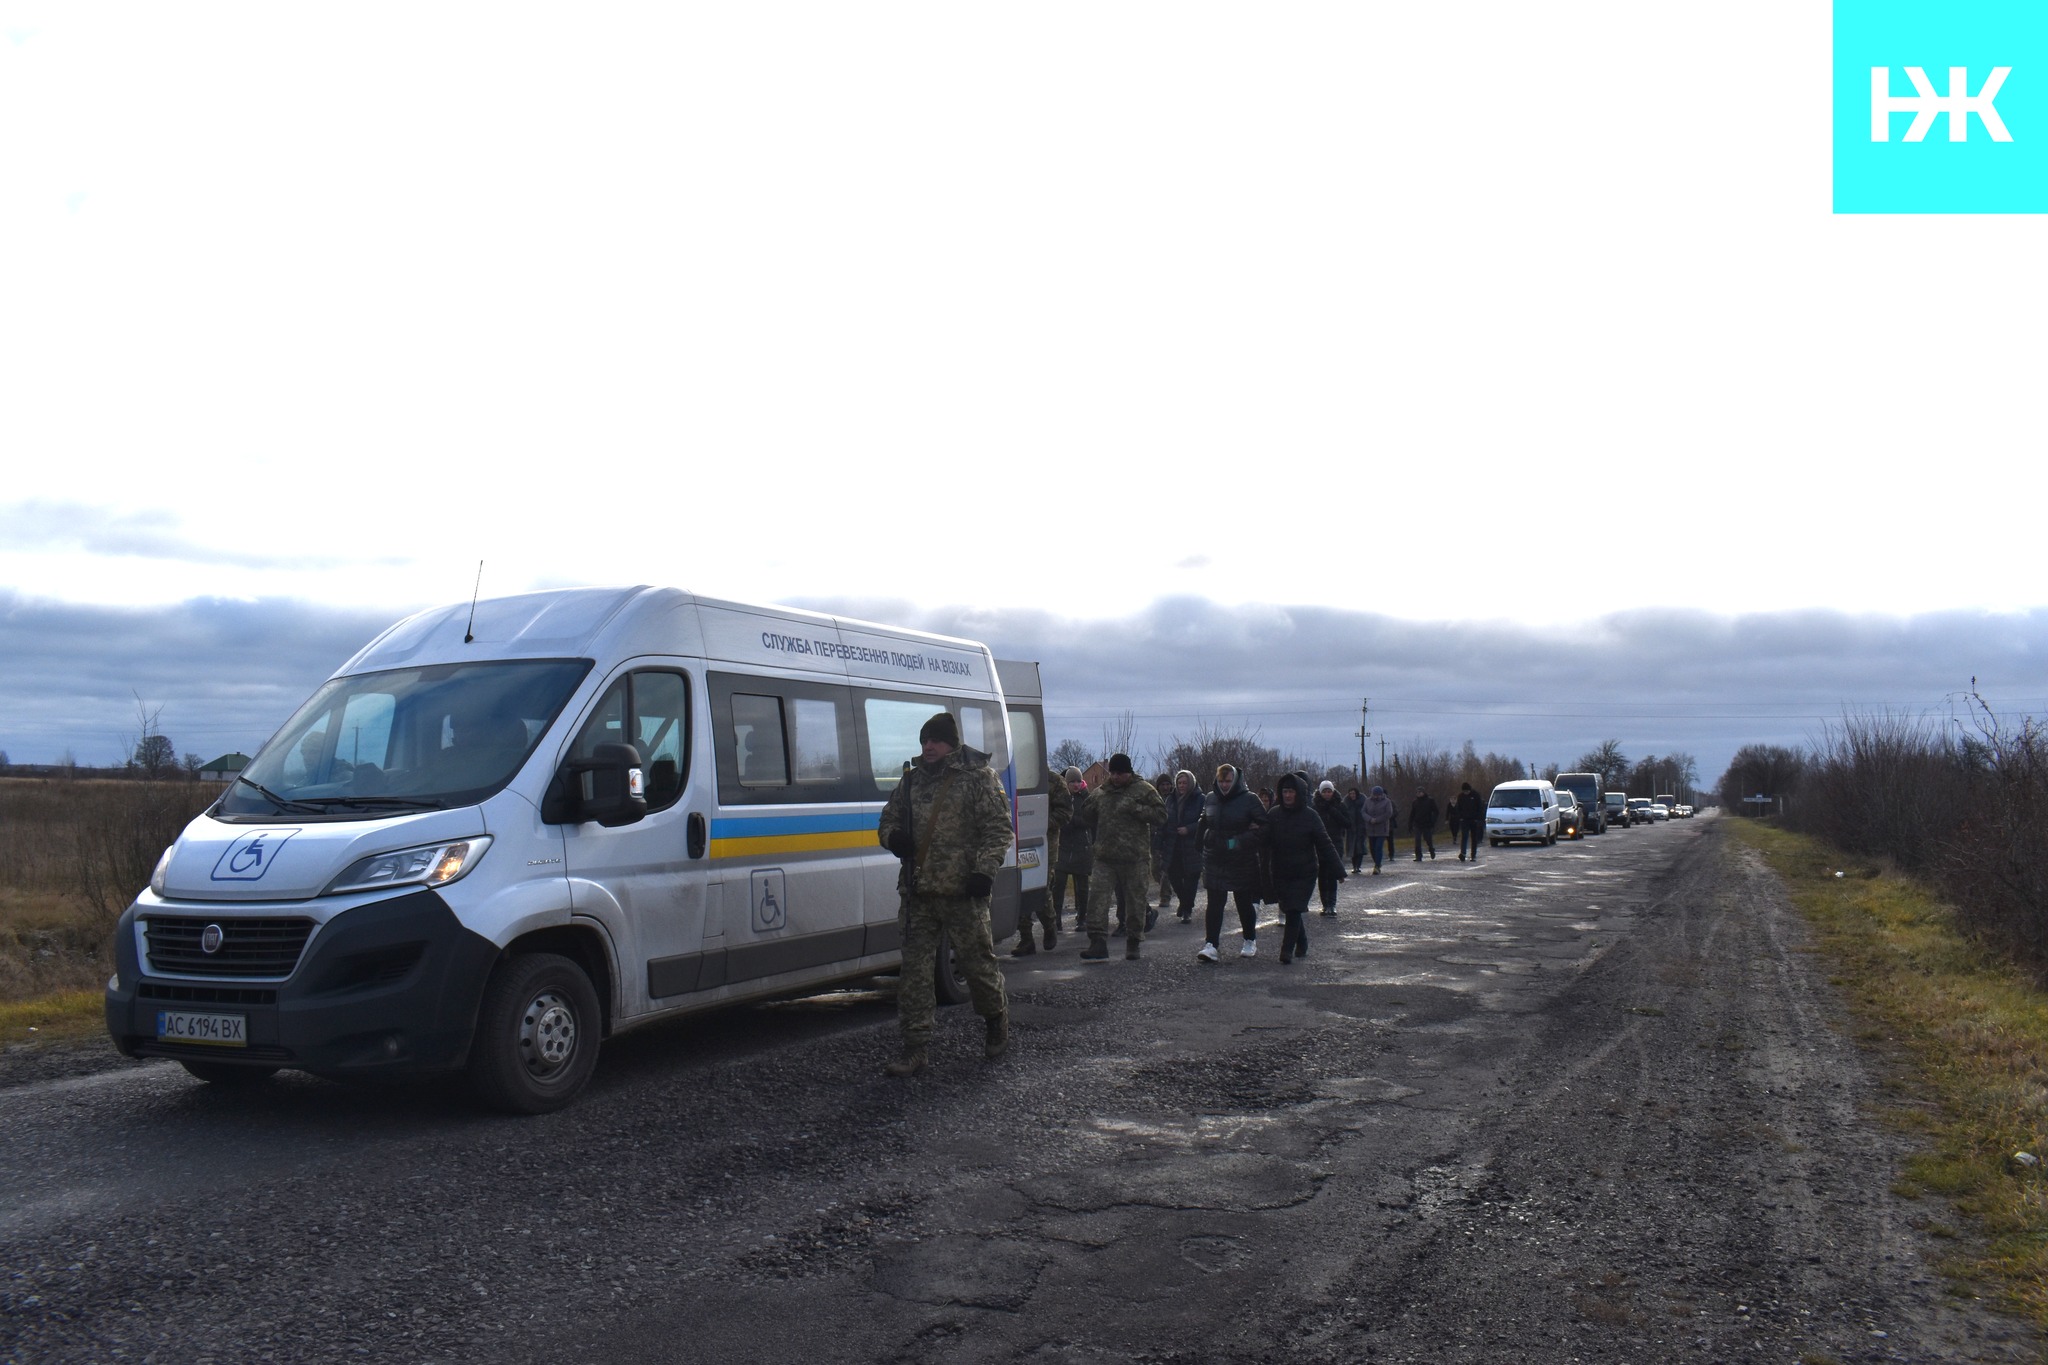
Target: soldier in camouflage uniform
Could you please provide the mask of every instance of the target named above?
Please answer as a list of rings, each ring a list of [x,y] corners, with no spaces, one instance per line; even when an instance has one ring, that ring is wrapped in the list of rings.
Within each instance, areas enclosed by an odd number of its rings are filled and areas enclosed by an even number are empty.
[[[1057,917],[1051,899],[1051,888],[1054,870],[1057,866],[1062,830],[1073,814],[1073,797],[1062,772],[1048,773],[1049,807],[1046,844],[1042,855],[1047,884],[1037,903],[1036,912],[1046,949],[1051,950],[1057,942]],[[1012,950],[1012,956],[1032,955],[1036,951],[1031,920],[1030,898],[1028,894],[1020,900],[1018,927],[1019,942]]]
[[[1126,959],[1138,959],[1145,923],[1153,830],[1164,824],[1167,814],[1164,800],[1151,783],[1135,781],[1130,758],[1120,752],[1109,759],[1107,781],[1092,794],[1082,817],[1084,825],[1093,831],[1095,868],[1089,891],[1088,917],[1089,947],[1080,955],[1089,961],[1106,959],[1109,906],[1121,892],[1125,900]]]
[[[899,857],[899,921],[903,934],[903,962],[898,1004],[903,1056],[883,1068],[889,1076],[910,1077],[926,1069],[934,1019],[936,950],[941,932],[949,939],[956,962],[966,975],[975,1012],[986,1021],[985,1057],[994,1061],[1008,1048],[1007,1009],[1003,979],[995,959],[990,923],[992,882],[1013,839],[1009,799],[986,754],[960,745],[957,723],[949,712],[934,714],[920,732],[921,758],[900,781],[885,806],[878,825],[878,841]]]

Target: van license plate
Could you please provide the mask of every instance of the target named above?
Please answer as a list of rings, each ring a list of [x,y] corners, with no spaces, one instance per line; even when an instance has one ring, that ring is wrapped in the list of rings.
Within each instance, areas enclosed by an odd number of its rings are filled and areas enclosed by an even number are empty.
[[[157,1016],[157,1041],[237,1047],[247,1047],[246,1016],[160,1011]]]

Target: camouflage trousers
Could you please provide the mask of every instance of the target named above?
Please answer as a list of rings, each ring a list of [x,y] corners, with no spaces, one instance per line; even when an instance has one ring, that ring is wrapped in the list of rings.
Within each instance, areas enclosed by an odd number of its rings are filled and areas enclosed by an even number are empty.
[[[942,932],[951,945],[955,963],[967,980],[975,1014],[989,1019],[1006,1013],[1004,981],[994,956],[988,899],[963,896],[926,896],[913,894],[904,898],[901,911],[904,924],[903,962],[898,1000],[899,1026],[906,1046],[925,1046],[932,1032],[936,1007],[935,976],[938,943]]]
[[[1121,891],[1124,899],[1127,938],[1144,938],[1143,928],[1148,908],[1148,861],[1141,859],[1128,861],[1110,860],[1097,857],[1089,882],[1087,913],[1087,931],[1092,935],[1109,933],[1110,909]]]

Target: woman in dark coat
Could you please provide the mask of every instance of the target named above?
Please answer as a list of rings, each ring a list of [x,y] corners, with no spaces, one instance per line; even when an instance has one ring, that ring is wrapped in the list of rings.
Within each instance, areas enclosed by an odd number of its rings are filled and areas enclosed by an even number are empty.
[[[1178,919],[1185,924],[1191,920],[1202,861],[1200,823],[1206,801],[1192,772],[1184,769],[1175,774],[1171,789],[1166,795],[1167,818],[1162,828],[1166,879],[1177,902]]]
[[[1304,916],[1310,898],[1317,888],[1319,874],[1333,874],[1337,882],[1347,879],[1343,863],[1321,817],[1311,807],[1311,794],[1306,781],[1297,774],[1285,774],[1276,782],[1277,804],[1267,813],[1266,846],[1272,884],[1285,923],[1280,959],[1284,965],[1308,953]]]
[[[1199,843],[1202,853],[1202,883],[1206,890],[1205,942],[1197,955],[1203,962],[1216,963],[1220,956],[1219,941],[1226,901],[1234,896],[1243,938],[1240,955],[1247,958],[1256,956],[1257,904],[1260,892],[1260,847],[1268,812],[1255,794],[1243,784],[1236,767],[1226,763],[1218,768],[1214,788],[1205,798],[1199,831]]]

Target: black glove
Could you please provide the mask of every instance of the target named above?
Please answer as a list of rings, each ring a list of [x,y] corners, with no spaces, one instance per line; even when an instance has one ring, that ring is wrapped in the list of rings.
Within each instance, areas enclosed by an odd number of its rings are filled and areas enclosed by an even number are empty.
[[[892,853],[902,859],[908,859],[914,856],[915,852],[914,838],[908,830],[899,828],[891,834],[887,846]]]
[[[993,888],[993,878],[988,874],[976,872],[968,875],[966,882],[967,895],[974,898],[982,898],[990,895]]]

